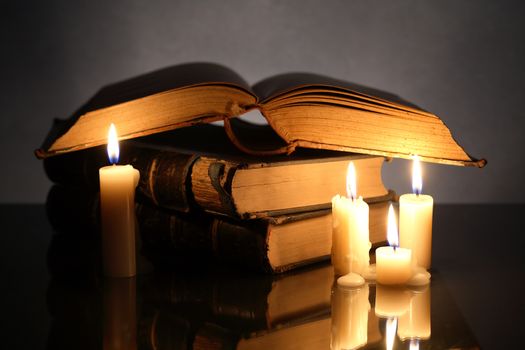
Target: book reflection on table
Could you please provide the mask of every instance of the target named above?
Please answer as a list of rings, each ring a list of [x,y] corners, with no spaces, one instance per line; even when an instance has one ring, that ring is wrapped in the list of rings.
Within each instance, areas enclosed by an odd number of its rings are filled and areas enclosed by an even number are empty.
[[[136,283],[113,284],[102,278],[96,262],[97,243],[88,244],[90,238],[80,232],[56,232],[48,251],[48,266],[52,277],[48,289],[48,309],[53,319],[48,340],[48,349],[96,349],[105,348],[176,349],[341,349],[351,345],[364,349],[385,349],[386,323],[393,317],[398,319],[393,348],[415,348],[416,344],[421,349],[479,349],[475,339],[448,293],[439,273],[434,273],[431,286],[421,290],[385,290],[372,284],[353,291],[340,289],[334,283],[333,268],[328,264],[319,264],[290,273],[274,276],[235,272],[219,266],[207,269],[192,270],[189,266],[170,272],[154,272],[137,276]],[[74,248],[81,253],[71,255]],[[353,335],[358,341],[349,343]]]

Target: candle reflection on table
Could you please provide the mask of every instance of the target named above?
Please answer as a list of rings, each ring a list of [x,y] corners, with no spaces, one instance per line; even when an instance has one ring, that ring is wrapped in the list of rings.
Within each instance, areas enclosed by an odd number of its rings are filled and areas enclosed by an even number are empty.
[[[387,318],[398,317],[403,315],[409,310],[411,295],[407,289],[403,287],[379,285],[376,285],[376,292],[375,313],[378,317]]]
[[[423,339],[421,340],[429,339],[431,334],[431,295],[429,286],[425,286],[425,288],[417,290],[412,290],[408,312],[399,318],[399,323],[398,334],[401,340],[412,339]]]
[[[401,342],[410,341],[407,345],[411,349],[419,349],[420,340],[430,340],[431,330],[431,297],[429,284],[421,288],[401,286],[387,286],[378,284],[372,287],[373,292],[375,288],[375,304],[371,314],[386,320],[385,325],[385,349],[393,349],[397,336]],[[362,288],[346,288],[336,283],[333,289],[332,304],[331,350],[360,348],[369,343],[368,334],[371,327],[370,323],[374,322],[379,325],[378,320],[370,320],[369,290],[370,286],[367,282]]]
[[[370,309],[369,296],[369,286],[366,284],[358,288],[346,288],[336,284],[334,290],[332,298],[331,350],[356,349],[367,344],[368,338],[368,314]]]
[[[103,330],[103,350],[133,350],[137,348],[137,326],[136,303],[136,277],[129,278],[106,278],[104,281],[104,307]]]

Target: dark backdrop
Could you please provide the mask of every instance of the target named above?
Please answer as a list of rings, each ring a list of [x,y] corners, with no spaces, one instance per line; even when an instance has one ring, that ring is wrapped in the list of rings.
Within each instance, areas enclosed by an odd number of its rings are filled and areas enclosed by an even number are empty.
[[[117,1],[106,4],[92,1],[42,1],[27,5],[2,1],[0,16],[1,55],[0,94],[1,119],[0,149],[3,168],[0,174],[0,202],[43,202],[49,186],[40,162],[31,153],[41,143],[51,124],[52,118],[67,116],[84,102],[102,85],[165,66],[192,61],[214,61],[231,67],[252,83],[274,74],[292,71],[315,72],[392,91],[441,116],[458,140],[472,155],[489,159],[488,167],[481,170],[447,166],[427,165],[425,169],[425,192],[432,194],[438,202],[522,202],[524,191],[522,183],[525,173],[521,153],[525,149],[523,109],[525,65],[524,5],[519,1],[240,1],[165,1],[156,3],[145,1]],[[385,169],[385,183],[400,192],[408,191],[410,182],[409,163],[397,161]]]

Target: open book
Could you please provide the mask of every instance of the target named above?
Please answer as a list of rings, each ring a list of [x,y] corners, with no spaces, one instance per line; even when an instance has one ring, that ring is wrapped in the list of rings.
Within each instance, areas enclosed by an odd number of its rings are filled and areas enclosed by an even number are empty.
[[[66,121],[56,124],[36,154],[40,158],[105,144],[110,123],[116,123],[121,139],[128,139],[201,123],[224,120],[226,132],[236,146],[247,153],[262,155],[269,154],[292,153],[296,147],[317,148],[392,157],[408,158],[417,153],[423,161],[468,166],[484,166],[486,162],[469,156],[453,138],[449,130],[440,118],[413,105],[392,94],[355,84],[313,74],[293,73],[270,77],[250,87],[238,74],[223,66],[206,63],[194,63],[170,67],[105,87]],[[259,109],[269,125],[254,125],[235,118],[253,109]]]

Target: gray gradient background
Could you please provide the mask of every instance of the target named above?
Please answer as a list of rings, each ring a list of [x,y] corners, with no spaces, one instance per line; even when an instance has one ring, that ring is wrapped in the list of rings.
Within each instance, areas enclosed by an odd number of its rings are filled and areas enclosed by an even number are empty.
[[[162,67],[191,61],[211,61],[230,66],[251,83],[275,74],[292,71],[305,71],[323,74],[391,91],[441,116],[458,140],[472,155],[489,159],[486,169],[425,165],[425,192],[433,195],[437,202],[448,203],[523,202],[525,166],[521,158],[525,148],[523,108],[525,68],[524,2],[514,1],[216,1],[166,1],[153,4],[146,1],[122,1],[105,4],[88,1],[43,1],[32,5],[2,4],[0,11],[1,62],[0,89],[0,153],[3,169],[0,173],[0,202],[43,202],[50,185],[39,162],[32,153],[45,137],[53,118],[67,116],[89,98],[102,85]],[[386,184],[402,193],[410,190],[410,170],[407,161],[394,161],[384,171]]]

